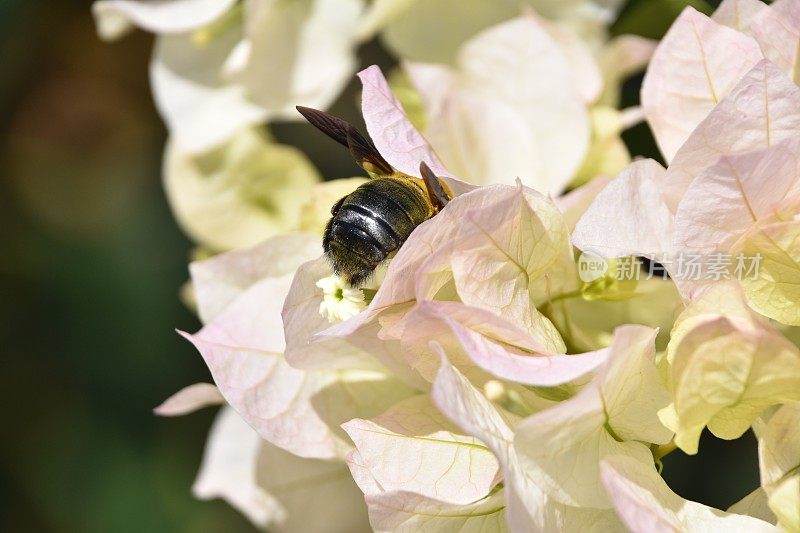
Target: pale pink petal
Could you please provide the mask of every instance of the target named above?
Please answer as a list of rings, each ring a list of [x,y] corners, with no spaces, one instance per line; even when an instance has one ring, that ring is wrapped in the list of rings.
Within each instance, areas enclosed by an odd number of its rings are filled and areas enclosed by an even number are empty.
[[[778,67],[788,74],[795,83],[800,83],[800,3],[795,0],[778,0],[771,5],[769,9],[764,9],[753,19],[750,30],[761,46],[764,55]]]
[[[764,2],[757,0],[724,0],[714,12],[711,18],[716,22],[752,36],[750,28],[757,16],[768,9]]]
[[[299,267],[296,273],[282,310],[282,316],[286,341],[285,357],[289,364],[303,370],[320,369],[333,370],[351,368],[381,370],[385,370],[376,357],[358,348],[343,338],[332,337],[315,341],[313,336],[329,328],[331,324],[327,318],[320,313],[320,305],[323,300],[323,291],[316,284],[319,280],[332,275],[330,263],[324,255]]]
[[[663,186],[663,192],[670,209],[675,210],[692,180],[711,164],[722,156],[738,154],[766,148],[789,138],[797,136],[800,131],[800,88],[791,81],[787,74],[765,59],[756,65],[698,126],[675,156],[668,169]]]
[[[500,490],[480,500],[464,504],[455,504],[444,502],[412,492],[395,491],[369,495],[365,498],[369,509],[370,523],[376,533],[415,533],[423,531],[452,532],[489,531],[504,532],[506,527],[506,506],[504,502],[504,492]]]
[[[694,251],[708,253],[715,251],[728,251],[735,241],[760,218],[770,214],[777,205],[800,179],[800,131],[796,137],[766,149],[739,155],[724,156],[715,164],[697,176],[688,188],[678,207],[675,217],[673,243],[675,251]]]
[[[360,468],[366,468],[383,491],[403,490],[453,504],[467,504],[487,496],[498,481],[499,466],[492,452],[476,438],[459,434],[457,429],[438,411],[428,395],[419,395],[398,404],[371,420],[353,419],[342,426],[355,443],[358,456],[350,455]]]
[[[615,330],[609,357],[596,374],[592,382],[571,398],[525,419],[517,428],[514,443],[522,465],[552,497],[568,505],[605,509],[612,507],[601,486],[598,459],[617,454],[633,457],[640,461],[653,461],[648,443],[667,443],[672,433],[661,425],[655,412],[668,404],[669,398],[655,366],[654,342],[656,331],[642,326],[621,326]]]
[[[119,36],[118,32],[112,30],[118,23],[111,24],[113,19],[121,19],[153,33],[179,33],[189,31],[205,25],[224,14],[237,0],[160,0],[147,2],[127,0],[99,0],[92,5],[92,12],[96,19],[100,36],[110,40]]]
[[[452,302],[424,302],[418,306],[417,312],[429,322],[439,320],[443,321],[454,335],[467,355],[474,363],[493,376],[528,385],[549,387],[570,382],[596,369],[607,358],[607,350],[575,355],[549,354],[543,344],[501,318],[489,312]],[[509,345],[519,349],[508,349]]]
[[[557,45],[566,60],[572,79],[573,85],[586,105],[590,105],[598,99],[603,88],[603,77],[599,66],[588,43],[580,37],[577,32],[566,26],[550,22],[544,19],[537,19]],[[624,68],[628,66],[620,63],[620,67]]]
[[[664,157],[670,161],[695,128],[728,93],[742,77],[763,57],[758,45],[754,39],[715,22],[692,8],[688,6],[673,24],[654,54],[642,86],[641,100],[648,120]]]
[[[179,416],[191,413],[202,408],[213,405],[218,405],[224,403],[224,399],[215,385],[204,383],[198,383],[185,387],[170,397],[160,405],[154,409],[154,413],[160,416]]]
[[[392,93],[386,80],[378,66],[374,65],[358,73],[363,86],[362,99],[362,112],[370,137],[384,158],[399,171],[414,176],[419,175],[420,162],[425,162],[437,176],[448,176],[449,174],[429,144],[410,122],[401,104]]]
[[[576,289],[576,270],[568,231],[561,215],[552,200],[520,184],[516,187],[506,187],[491,209],[472,209],[466,213],[460,225],[451,262],[455,286],[461,301],[469,305],[489,310],[546,339],[551,353],[563,352],[563,343],[553,324],[535,308],[553,297]]]
[[[665,170],[654,160],[641,160],[633,163],[602,190],[577,223],[572,236],[572,243],[583,251],[610,258],[623,257],[634,254],[642,255],[662,253],[668,250],[672,221],[672,216],[661,193],[665,177]]]
[[[554,202],[563,215],[569,231],[573,231],[579,220],[594,201],[597,196],[611,181],[610,177],[600,176],[564,195],[554,198]]]
[[[302,264],[320,255],[322,251],[320,236],[304,233],[295,233],[274,237],[255,247],[224,253],[205,260],[192,262],[189,267],[200,319],[207,323],[222,312],[227,306],[248,288],[264,278],[273,277],[281,277],[292,273]]]
[[[264,440],[230,407],[221,410],[214,422],[206,445],[200,470],[192,488],[193,494],[198,498],[204,500],[223,498],[245,515],[257,526],[263,527],[269,524],[285,519],[285,512],[278,501],[258,484],[256,479],[258,462]]]
[[[223,498],[243,513],[257,526],[278,533],[358,533],[370,531],[363,496],[351,478],[344,463],[302,458],[291,454],[265,441],[230,408],[224,408],[216,419],[207,443],[201,468],[193,487],[193,494],[200,499]],[[312,507],[307,502],[316,502]]]
[[[752,517],[727,513],[695,502],[685,500],[673,492],[659,475],[650,461],[637,461],[629,457],[614,456],[605,458],[601,464],[603,483],[617,513],[630,531],[634,533],[673,533],[677,531],[684,531],[688,533],[700,533],[710,531],[730,531],[740,533],[776,531],[774,526]]]
[[[324,458],[342,457],[352,448],[338,425],[357,416],[374,416],[398,400],[408,396],[411,391],[383,372],[364,370],[321,371],[305,372],[289,366],[283,358],[284,341],[281,309],[293,277],[289,274],[279,278],[268,278],[254,285],[198,333],[187,338],[193,342],[205,360],[218,387],[228,403],[264,438],[274,444],[300,456]]]
[[[590,138],[590,129],[588,113],[579,93],[567,57],[537,19],[531,16],[523,16],[491,27],[470,40],[460,51],[458,60],[463,78],[469,89],[477,95],[501,102],[516,112],[528,126],[535,141],[529,150],[537,160],[537,165],[518,177],[526,183],[545,193],[559,194],[579,168],[588,149]],[[500,127],[495,134],[503,136],[503,131]]]
[[[507,416],[503,414],[456,369],[450,364],[441,347],[436,347],[441,360],[441,367],[434,383],[432,394],[434,401],[443,413],[466,432],[479,438],[493,450],[503,469],[508,524],[512,531],[615,531],[620,529],[620,524],[611,512],[597,509],[581,509],[567,506],[552,499],[539,486],[538,479],[523,470],[513,443],[514,434]]]

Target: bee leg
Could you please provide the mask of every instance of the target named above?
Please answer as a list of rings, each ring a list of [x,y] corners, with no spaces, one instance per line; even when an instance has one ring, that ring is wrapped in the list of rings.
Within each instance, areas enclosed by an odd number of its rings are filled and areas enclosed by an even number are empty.
[[[427,164],[424,161],[420,163],[420,169],[421,175],[426,185],[428,195],[431,202],[441,210],[450,200],[441,183]]]
[[[346,195],[340,199],[332,206],[331,211],[331,215],[335,216],[348,196]]]

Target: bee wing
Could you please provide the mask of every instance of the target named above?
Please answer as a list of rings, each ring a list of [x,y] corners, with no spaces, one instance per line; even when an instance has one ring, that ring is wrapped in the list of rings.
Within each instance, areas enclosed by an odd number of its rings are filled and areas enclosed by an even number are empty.
[[[370,173],[382,175],[390,175],[395,171],[391,166],[380,154],[372,142],[361,134],[358,130],[346,121],[338,117],[312,108],[297,106],[296,108],[312,125],[337,142],[348,148],[360,166]]]
[[[439,180],[427,164],[424,161],[420,163],[420,173],[426,185],[427,192],[432,203],[441,209],[448,203],[450,199],[441,184]]]

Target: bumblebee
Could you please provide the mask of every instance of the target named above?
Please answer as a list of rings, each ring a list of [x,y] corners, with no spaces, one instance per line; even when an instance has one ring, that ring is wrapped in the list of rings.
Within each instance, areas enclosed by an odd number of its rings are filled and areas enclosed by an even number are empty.
[[[335,203],[331,210],[332,217],[326,227],[323,238],[323,249],[332,265],[334,272],[354,288],[364,283],[379,264],[402,245],[416,227],[439,212],[452,198],[446,185],[435,175],[424,161],[420,163],[421,179],[397,171],[381,156],[373,142],[344,120],[319,110],[298,106],[297,110],[315,127],[337,142],[347,147],[357,162],[372,179]]]

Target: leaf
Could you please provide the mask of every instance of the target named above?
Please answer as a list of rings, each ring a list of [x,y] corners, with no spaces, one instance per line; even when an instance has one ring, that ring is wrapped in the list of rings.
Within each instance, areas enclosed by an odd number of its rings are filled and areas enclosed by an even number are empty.
[[[747,268],[755,271],[751,275],[745,271],[740,281],[750,306],[762,314],[786,325],[800,325],[800,220],[769,223],[754,227],[733,250],[735,254],[743,254],[748,260]]]
[[[170,397],[160,405],[154,409],[154,413],[160,416],[178,416],[191,413],[201,408],[213,405],[218,405],[224,403],[224,399],[215,386],[207,383],[196,383],[196,384],[185,387]]]
[[[200,155],[188,153],[173,139],[167,145],[164,163],[164,184],[170,205],[181,227],[194,240],[214,250],[223,251],[236,248],[253,246],[270,237],[296,229],[300,220],[302,205],[307,196],[307,190],[320,180],[319,173],[301,151],[293,147],[272,143],[254,130],[245,129],[236,134],[229,142],[217,149]]]
[[[601,464],[603,483],[618,514],[630,532],[637,533],[671,533],[675,531],[684,531],[688,533],[697,533],[720,530],[740,532],[775,531],[772,525],[752,517],[727,513],[695,502],[683,499],[672,491],[658,474],[650,461],[637,461],[631,457],[615,456],[605,458]]]
[[[449,504],[466,505],[489,495],[499,478],[499,466],[492,452],[476,438],[459,434],[457,429],[439,413],[427,394],[410,398],[393,406],[382,414],[369,420],[353,419],[342,426],[356,444],[358,468],[366,469],[383,492],[403,491]]]
[[[352,480],[343,463],[299,458],[264,441],[230,408],[224,408],[216,418],[204,452],[203,462],[193,487],[193,494],[200,499],[223,498],[246,515],[255,525],[279,533],[319,533],[331,531],[331,524],[336,524],[336,531],[356,533],[370,531],[362,495]],[[314,506],[308,506],[309,501],[316,502]]]
[[[752,38],[717,23],[692,8],[686,8],[673,24],[655,51],[642,85],[641,101],[646,117],[664,157],[669,163],[692,132],[748,71],[763,57],[757,43]]]

